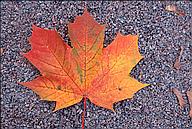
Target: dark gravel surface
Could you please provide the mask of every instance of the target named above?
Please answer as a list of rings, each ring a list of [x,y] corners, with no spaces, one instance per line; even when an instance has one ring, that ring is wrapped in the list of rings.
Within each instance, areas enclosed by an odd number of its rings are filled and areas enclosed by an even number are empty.
[[[137,92],[133,98],[119,102],[114,105],[116,112],[114,113],[106,109],[98,107],[88,101],[87,108],[87,112],[85,120],[85,127],[90,129],[94,128],[101,129],[116,129],[114,128],[122,129],[126,128],[131,129],[139,128],[144,129],[192,129],[192,121],[188,115],[189,111],[189,104],[185,93],[184,98],[187,104],[180,110],[176,96],[169,89],[176,87],[184,94],[192,85],[192,2],[188,1],[168,2],[159,2],[155,1],[145,2],[134,1],[114,2],[53,2],[49,1],[43,2],[31,2],[5,1],[1,3],[1,46],[4,50],[1,57],[1,129],[8,129],[75,129],[81,128],[81,115],[83,107],[83,102],[70,107],[53,113],[54,102],[40,101],[39,97],[32,91],[16,83],[18,82],[31,80],[39,75],[39,71],[20,54],[22,52],[28,52],[31,48],[27,39],[31,34],[31,25],[35,24],[40,27],[47,28],[56,28],[62,35],[66,41],[70,42],[66,34],[67,30],[67,24],[74,20],[75,16],[81,15],[86,4],[88,9],[98,22],[102,24],[107,24],[105,40],[106,45],[112,41],[118,31],[124,34],[134,34],[139,33],[139,48],[141,53],[145,58],[138,63],[131,73],[132,76],[141,82],[151,84],[151,85]],[[185,12],[186,16],[179,16],[175,13],[166,11],[165,7],[170,4],[174,4]],[[180,46],[184,46],[184,51],[181,60],[181,70],[174,69],[173,65],[180,52]]]

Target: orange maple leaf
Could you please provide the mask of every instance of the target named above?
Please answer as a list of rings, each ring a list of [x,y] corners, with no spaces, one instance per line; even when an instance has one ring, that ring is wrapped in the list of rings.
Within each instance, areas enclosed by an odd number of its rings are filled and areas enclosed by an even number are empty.
[[[60,36],[56,30],[48,30],[37,27],[34,24],[32,28],[33,30],[32,35],[29,40],[32,46],[32,50],[25,54],[23,54],[34,66],[38,68],[42,75],[31,81],[20,83],[23,85],[35,91],[43,100],[56,101],[55,111],[75,104],[79,102],[84,98],[85,102],[87,98],[93,103],[101,107],[113,110],[113,104],[118,101],[130,98],[140,89],[148,85],[140,83],[129,75],[133,67],[143,58],[139,52],[138,47],[138,35],[130,35],[124,36],[118,33],[115,40],[106,48],[103,48],[105,25],[99,25],[87,11],[85,11],[82,16],[77,16],[77,17],[74,23],[70,23],[68,27],[72,48],[67,45]]]

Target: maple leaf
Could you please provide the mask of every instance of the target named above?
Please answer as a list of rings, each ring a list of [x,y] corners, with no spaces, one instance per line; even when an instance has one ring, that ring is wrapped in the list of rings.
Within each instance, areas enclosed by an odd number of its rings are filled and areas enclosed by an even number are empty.
[[[87,98],[93,103],[101,107],[113,110],[113,104],[118,101],[130,98],[140,89],[148,85],[140,83],[129,75],[133,67],[143,58],[139,52],[138,47],[138,35],[130,35],[124,36],[118,33],[115,40],[106,48],[103,47],[105,25],[99,25],[89,14],[86,9],[82,16],[77,16],[75,22],[68,25],[68,31],[72,47],[68,46],[61,37],[56,30],[48,30],[40,28],[34,25],[32,27],[32,35],[29,40],[32,46],[32,50],[23,55],[40,71],[41,75],[32,81],[20,83],[23,85],[31,89],[39,95],[42,100],[56,101],[55,111],[64,108],[68,107],[79,102],[84,98],[85,103]]]

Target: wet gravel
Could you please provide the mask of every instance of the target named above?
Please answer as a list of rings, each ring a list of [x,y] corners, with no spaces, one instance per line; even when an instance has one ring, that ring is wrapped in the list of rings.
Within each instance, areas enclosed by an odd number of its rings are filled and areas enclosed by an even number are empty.
[[[27,39],[31,34],[31,25],[35,24],[40,27],[53,29],[56,28],[61,34],[64,39],[70,44],[70,41],[67,35],[67,24],[73,21],[76,15],[82,15],[85,5],[98,22],[102,24],[107,24],[105,40],[105,45],[109,44],[115,37],[118,30],[123,34],[134,34],[139,33],[139,49],[141,53],[145,58],[141,60],[131,72],[132,76],[141,82],[151,84],[151,85],[137,92],[133,98],[119,102],[114,105],[115,113],[105,109],[96,106],[88,101],[87,108],[87,112],[85,120],[85,127],[90,129],[94,128],[99,129],[122,129],[126,128],[131,129],[139,128],[144,129],[188,129],[192,128],[192,121],[188,115],[189,111],[189,105],[185,94],[184,98],[187,103],[183,109],[180,110],[176,96],[169,89],[176,87],[184,94],[192,85],[192,2],[187,1],[171,1],[165,2],[151,1],[147,2],[141,1],[126,1],[116,2],[108,1],[102,2],[97,1],[83,2],[55,2],[49,1],[41,2],[33,1],[29,2],[9,1],[1,1],[1,42],[0,46],[4,50],[1,56],[1,129],[55,129],[75,129],[81,128],[81,115],[83,107],[83,102],[77,104],[68,108],[52,113],[55,104],[53,102],[41,101],[36,93],[16,83],[22,81],[28,81],[33,79],[39,75],[39,71],[23,57],[20,53],[24,52],[28,52],[31,48]],[[166,11],[164,7],[172,3],[185,12],[185,16],[179,16],[175,13]],[[174,69],[173,65],[180,52],[180,46],[184,46],[184,51],[181,60],[181,70]]]

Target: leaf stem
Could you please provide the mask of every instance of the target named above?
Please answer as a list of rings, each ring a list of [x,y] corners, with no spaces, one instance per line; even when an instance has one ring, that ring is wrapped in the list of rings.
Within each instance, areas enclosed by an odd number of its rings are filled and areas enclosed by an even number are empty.
[[[82,129],[86,128],[85,127],[85,120],[86,108],[86,97],[83,97],[84,101],[84,107],[82,115]]]

